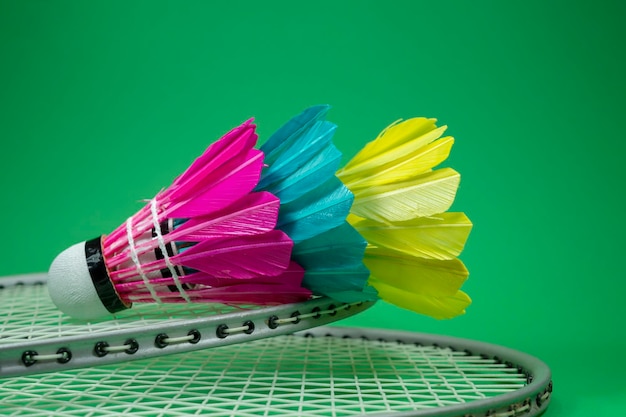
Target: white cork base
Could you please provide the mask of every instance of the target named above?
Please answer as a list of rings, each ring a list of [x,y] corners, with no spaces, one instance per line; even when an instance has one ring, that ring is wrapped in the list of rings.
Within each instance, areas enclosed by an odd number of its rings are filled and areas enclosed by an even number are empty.
[[[85,257],[85,242],[81,242],[66,249],[57,256],[51,265],[48,274],[48,288],[51,299],[58,308],[65,313],[75,318],[88,320],[103,317],[111,314],[102,303],[93,284],[87,265]]]

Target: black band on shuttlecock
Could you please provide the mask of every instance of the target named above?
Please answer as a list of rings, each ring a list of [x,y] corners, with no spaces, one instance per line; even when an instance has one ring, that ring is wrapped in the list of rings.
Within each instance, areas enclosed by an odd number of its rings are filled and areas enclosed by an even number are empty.
[[[170,222],[173,220],[171,219],[164,221],[159,224],[160,233],[162,236],[167,235],[170,231]],[[168,257],[172,257],[176,255],[175,247],[173,243],[174,242],[170,242],[166,244],[165,243],[165,247]],[[161,260],[159,259],[164,259],[164,255],[162,249],[158,246],[154,251],[156,259]],[[151,234],[153,238],[157,238],[157,233],[155,229],[156,228],[152,228]]]
[[[85,242],[85,257],[90,275],[94,286],[101,301],[107,310],[111,313],[115,313],[124,310],[128,308],[119,297],[111,281],[106,268],[102,251],[102,236]]]

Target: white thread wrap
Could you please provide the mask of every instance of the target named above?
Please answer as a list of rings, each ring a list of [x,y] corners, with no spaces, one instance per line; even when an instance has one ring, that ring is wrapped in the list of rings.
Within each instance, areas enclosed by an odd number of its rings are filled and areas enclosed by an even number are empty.
[[[175,266],[171,262],[163,236],[161,232],[161,228],[159,222],[157,204],[156,197],[150,201],[150,208],[152,216],[153,225],[160,249],[164,258],[165,263],[171,274],[175,284],[182,298],[187,302],[191,302],[181,283]]]
[[[161,303],[162,301],[158,296],[154,287],[151,283],[149,279],[146,275],[142,268],[135,245],[133,234],[132,221],[132,217],[127,219],[126,224],[126,230],[128,243],[130,251],[130,255],[132,260],[136,267],[137,271],[141,277],[146,287],[155,301]]]

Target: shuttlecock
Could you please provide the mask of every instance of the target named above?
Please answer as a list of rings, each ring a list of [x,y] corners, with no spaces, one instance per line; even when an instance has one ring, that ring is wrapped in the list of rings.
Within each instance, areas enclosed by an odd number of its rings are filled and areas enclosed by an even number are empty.
[[[415,119],[390,127],[373,142],[367,145],[346,167],[338,171],[341,155],[331,141],[337,126],[324,120],[329,106],[318,106],[306,110],[275,132],[259,150],[254,149],[257,138],[250,120],[215,142],[184,173],[111,234],[69,247],[54,260],[49,271],[49,290],[54,303],[67,314],[84,319],[96,318],[128,308],[135,302],[199,302],[266,305],[301,301],[318,294],[346,302],[383,298],[394,304],[439,318],[462,314],[470,299],[459,289],[468,272],[457,258],[472,225],[463,214],[446,213],[458,187],[458,173],[448,170],[431,170],[447,156],[452,138],[438,139],[444,129],[435,127],[432,119]]]

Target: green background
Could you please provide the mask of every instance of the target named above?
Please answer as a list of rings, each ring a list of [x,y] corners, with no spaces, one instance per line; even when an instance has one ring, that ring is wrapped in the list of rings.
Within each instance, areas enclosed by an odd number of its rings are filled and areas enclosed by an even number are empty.
[[[626,414],[624,302],[626,275],[624,271],[624,146],[626,6],[621,1],[570,2],[423,2],[419,1],[343,2],[105,2],[0,1],[0,74],[1,206],[0,275],[43,271],[58,252],[71,244],[110,231],[181,172],[213,139],[254,115],[262,140],[289,118],[311,104],[331,103],[330,119],[340,126],[335,140],[347,159],[383,128],[400,117],[435,116],[457,140],[448,164],[461,172],[463,180],[453,209],[466,212],[476,224],[462,258],[472,273],[465,287],[475,301],[465,316],[449,321],[437,321],[381,304],[343,324],[443,333],[498,343],[534,354],[548,363],[554,372],[555,391],[548,417]]]

